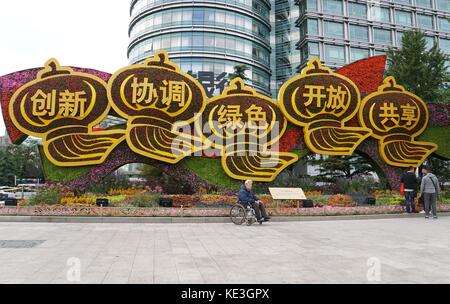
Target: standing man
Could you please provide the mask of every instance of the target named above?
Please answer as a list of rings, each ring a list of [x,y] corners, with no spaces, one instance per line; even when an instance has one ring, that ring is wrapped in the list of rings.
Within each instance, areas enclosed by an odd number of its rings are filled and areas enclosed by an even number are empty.
[[[404,190],[406,209],[407,213],[411,214],[415,212],[415,198],[418,187],[418,180],[415,173],[415,168],[411,166],[408,170],[403,176],[401,180],[401,181],[404,185]]]
[[[270,218],[267,214],[266,210],[261,200],[260,201],[252,190],[253,186],[253,181],[249,180],[247,180],[243,186],[242,186],[238,195],[238,200],[239,198],[240,203],[249,205],[255,210],[255,214],[258,221],[259,222],[266,222],[270,220]]]
[[[423,176],[421,184],[420,193],[423,198],[425,207],[426,219],[430,218],[430,211],[431,211],[434,219],[437,219],[437,210],[436,203],[441,191],[438,179],[431,171],[430,167],[426,166],[423,166],[422,172],[424,176]]]

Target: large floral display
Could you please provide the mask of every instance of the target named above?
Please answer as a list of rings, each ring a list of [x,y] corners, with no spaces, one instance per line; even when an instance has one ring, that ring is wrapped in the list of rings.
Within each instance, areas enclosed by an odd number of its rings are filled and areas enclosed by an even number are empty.
[[[137,162],[150,164],[194,188],[210,183],[221,186],[221,179],[242,180],[251,179],[263,182],[272,182],[282,172],[310,152],[323,155],[341,155],[364,154],[386,176],[392,187],[397,187],[400,173],[408,166],[419,166],[433,153],[449,159],[448,143],[449,107],[444,105],[426,104],[420,97],[408,92],[391,77],[383,79],[386,58],[382,56],[373,57],[355,63],[335,72],[322,65],[318,59],[311,60],[301,73],[284,84],[276,101],[258,93],[238,78],[231,81],[228,88],[219,96],[208,100],[201,84],[170,61],[166,52],[160,52],[143,63],[123,68],[113,75],[93,70],[61,66],[56,59],[49,60],[43,68],[17,72],[0,78],[0,93],[2,110],[8,133],[13,143],[19,144],[30,135],[42,139],[42,158],[48,178],[55,182],[60,182],[78,190],[98,181],[123,165]],[[104,130],[97,127],[108,115],[123,118],[127,124]]]

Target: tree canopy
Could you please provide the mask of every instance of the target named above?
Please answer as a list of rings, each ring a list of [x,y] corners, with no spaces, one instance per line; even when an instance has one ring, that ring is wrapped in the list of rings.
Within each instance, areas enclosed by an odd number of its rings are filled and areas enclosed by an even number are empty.
[[[429,50],[425,36],[421,31],[409,31],[404,33],[401,49],[392,49],[388,51],[388,64],[387,75],[395,77],[398,83],[402,85],[411,92],[419,96],[427,102],[450,102],[449,94],[449,89],[446,85],[450,79],[447,65],[448,65],[449,56],[442,52],[436,43]]]
[[[16,177],[19,182],[23,179],[37,179],[35,178],[43,179],[43,174],[39,152],[35,144],[27,145],[29,144],[23,144],[19,146],[11,145],[0,148],[0,186],[14,186]]]
[[[232,73],[229,75],[229,79],[230,81],[236,79],[236,78],[240,78],[244,80],[249,80],[249,79],[246,75],[246,73],[249,69],[250,68],[246,65],[236,65],[234,68],[234,73]]]

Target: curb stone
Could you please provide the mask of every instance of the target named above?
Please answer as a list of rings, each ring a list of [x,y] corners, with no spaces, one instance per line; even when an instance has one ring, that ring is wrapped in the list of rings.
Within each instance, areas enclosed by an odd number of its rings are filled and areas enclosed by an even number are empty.
[[[72,217],[50,216],[0,216],[0,223],[78,223],[87,224],[91,223],[120,224],[138,223],[145,224],[213,224],[232,223],[228,217],[164,217]],[[372,220],[393,219],[419,218],[423,218],[424,214],[407,215],[409,214],[389,214],[385,215],[364,215],[342,216],[311,216],[273,217],[271,222],[275,223],[290,222],[305,222],[330,221]],[[445,217],[450,216],[450,213],[442,213],[438,216]]]

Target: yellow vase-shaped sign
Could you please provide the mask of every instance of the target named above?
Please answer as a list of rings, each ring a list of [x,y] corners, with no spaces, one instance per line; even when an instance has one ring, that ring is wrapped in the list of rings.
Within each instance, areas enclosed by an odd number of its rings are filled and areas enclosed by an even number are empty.
[[[196,125],[198,134],[203,134],[205,146],[220,149],[222,165],[228,176],[240,180],[250,179],[255,181],[268,182],[273,181],[285,168],[298,161],[298,156],[291,153],[281,153],[276,147],[287,127],[287,122],[277,104],[272,100],[245,86],[243,80],[239,78],[232,81],[221,96],[209,100],[201,120]],[[205,136],[205,130],[212,133],[210,137]],[[200,122],[206,123],[205,129]]]
[[[46,63],[45,68],[38,73],[36,79],[23,86],[13,95],[9,111],[13,122],[17,128],[27,135],[42,138],[46,156],[53,164],[66,167],[93,165],[104,163],[110,152],[124,139],[124,131],[107,131],[93,132],[93,128],[103,121],[110,111],[110,107],[107,97],[107,84],[100,78],[90,74],[75,72],[71,68],[61,67],[55,59],[51,59]]]
[[[206,95],[202,86],[191,76],[181,71],[177,65],[169,61],[167,52],[162,51],[143,63],[130,66],[120,70],[110,78],[108,94],[113,107],[116,112],[128,121],[127,140],[129,147],[135,152],[146,157],[172,164],[177,163],[187,156],[195,152],[198,145],[193,144],[197,140],[190,132],[184,133],[177,130],[191,124],[199,117],[205,106]]]
[[[424,132],[428,123],[429,114],[426,104],[418,96],[406,91],[404,87],[398,85],[393,77],[388,77],[378,91],[368,96],[364,100],[359,115],[359,120],[364,126],[373,130],[373,137],[379,140],[379,148],[382,159],[389,165],[399,167],[420,166],[427,158],[432,153],[437,150],[438,146],[432,143],[415,141],[415,138]]]
[[[361,100],[360,93],[356,85],[349,79],[332,71],[326,67],[322,66],[319,59],[312,59],[301,74],[286,82],[281,89],[279,98],[284,115],[294,124],[305,128],[305,141],[309,149],[316,154],[329,155],[352,155],[358,146],[371,135],[371,130],[366,128],[350,127],[344,125],[357,115]]]

